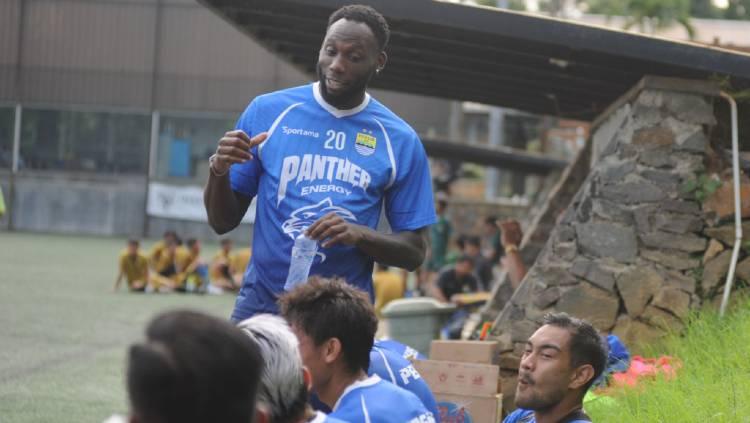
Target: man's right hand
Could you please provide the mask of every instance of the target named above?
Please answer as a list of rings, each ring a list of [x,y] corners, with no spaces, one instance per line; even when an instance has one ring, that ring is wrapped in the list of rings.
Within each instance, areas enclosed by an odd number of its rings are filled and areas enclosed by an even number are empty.
[[[253,155],[249,151],[254,147],[260,144],[266,140],[268,135],[265,131],[251,138],[243,130],[233,130],[226,133],[220,140],[213,160],[211,165],[215,174],[223,175],[228,171],[230,166],[235,163],[243,163],[253,159]]]
[[[519,247],[522,241],[523,235],[519,222],[515,220],[509,219],[498,222],[497,225],[501,231],[501,242],[503,246],[507,247],[513,244],[515,247]]]

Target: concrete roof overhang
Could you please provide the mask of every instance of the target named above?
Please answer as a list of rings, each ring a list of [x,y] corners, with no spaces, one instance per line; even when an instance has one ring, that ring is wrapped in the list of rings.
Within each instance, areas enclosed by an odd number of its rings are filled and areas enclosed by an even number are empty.
[[[685,42],[681,42],[510,11],[427,0],[371,0],[366,1],[386,16],[391,28],[391,40],[387,49],[389,64],[384,72],[372,81],[372,87],[409,93],[502,106],[532,113],[584,120],[593,120],[646,75],[705,80],[727,81],[734,90],[750,89],[750,54]],[[354,0],[199,0],[233,25],[310,76],[315,75],[315,63],[330,12]],[[741,108],[741,116],[750,116],[750,105]]]

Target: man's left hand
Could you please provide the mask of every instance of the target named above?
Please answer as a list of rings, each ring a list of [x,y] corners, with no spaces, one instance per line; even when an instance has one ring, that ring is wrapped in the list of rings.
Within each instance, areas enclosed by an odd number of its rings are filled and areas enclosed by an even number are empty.
[[[320,242],[323,248],[328,248],[338,244],[353,246],[358,244],[365,236],[367,228],[363,226],[348,222],[336,213],[331,212],[319,219],[308,228],[306,234],[309,238],[314,239]]]

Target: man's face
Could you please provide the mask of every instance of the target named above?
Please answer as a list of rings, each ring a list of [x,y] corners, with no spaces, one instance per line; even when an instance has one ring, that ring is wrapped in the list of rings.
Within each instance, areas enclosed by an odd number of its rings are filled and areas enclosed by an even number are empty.
[[[128,243],[127,250],[127,251],[129,255],[134,256],[136,255],[138,251],[138,247],[139,247],[137,243]]]
[[[470,256],[474,257],[479,256],[481,251],[479,246],[471,243],[466,243],[465,246],[465,253]]]
[[[317,68],[322,94],[326,100],[335,105],[355,98],[363,93],[379,65],[381,68],[385,63],[385,54],[379,51],[377,40],[369,27],[363,23],[344,19],[340,19],[330,26],[322,45],[319,55]]]
[[[298,345],[303,364],[311,372],[313,390],[326,384],[330,378],[330,374],[329,367],[326,363],[322,346],[317,346],[312,338],[305,333],[299,326],[292,324],[291,329],[298,339],[299,345]]]
[[[233,247],[232,242],[226,242],[222,243],[222,248],[224,252],[230,252],[232,248]]]
[[[455,271],[458,276],[464,276],[470,274],[473,270],[473,263],[469,260],[461,260],[455,263]]]
[[[538,329],[528,340],[520,364],[515,402],[518,407],[534,410],[545,410],[560,402],[569,391],[569,387],[575,370],[571,368],[570,345],[570,334],[568,330],[550,325],[545,325]]]
[[[200,241],[196,241],[193,245],[191,249],[193,253],[199,253],[201,249]]]

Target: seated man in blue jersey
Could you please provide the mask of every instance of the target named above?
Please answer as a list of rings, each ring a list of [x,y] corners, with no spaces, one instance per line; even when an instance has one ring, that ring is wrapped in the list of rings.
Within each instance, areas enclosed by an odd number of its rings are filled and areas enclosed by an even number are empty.
[[[342,423],[341,421],[327,416],[320,411],[315,412],[308,402],[309,390],[312,384],[310,371],[303,366],[298,346],[298,340],[286,322],[280,317],[267,314],[261,314],[243,321],[237,326],[257,343],[264,363],[258,394],[258,407],[266,415],[268,423]]]
[[[298,286],[281,297],[279,301],[282,315],[286,318],[299,341],[299,347],[303,362],[312,372],[313,389],[321,401],[332,409],[331,417],[353,423],[377,423],[406,422],[435,423],[434,416],[422,403],[416,395],[378,377],[367,375],[377,322],[372,305],[366,293],[340,280],[330,280],[313,277],[306,283]]]
[[[607,348],[603,340],[592,325],[583,320],[571,317],[564,313],[546,314],[542,326],[528,339],[520,364],[515,399],[515,403],[519,408],[505,418],[504,423],[532,423],[539,422],[562,423],[574,423],[591,422],[590,418],[583,412],[582,405],[585,394],[604,369],[607,361]]]
[[[424,260],[426,249],[426,228],[436,221],[428,160],[418,135],[408,124],[367,93],[368,82],[385,68],[387,56],[384,50],[389,38],[388,24],[383,16],[369,6],[351,5],[337,10],[330,16],[318,59],[318,82],[256,97],[240,117],[235,130],[227,132],[219,141],[216,152],[209,161],[210,171],[204,194],[209,224],[217,233],[225,233],[238,226],[254,197],[258,201],[253,237],[253,253],[231,318],[237,322],[257,313],[278,313],[276,302],[288,277],[294,240],[303,233],[319,243],[308,274],[326,277],[339,276],[373,297],[372,272],[374,261],[409,270],[415,270]],[[375,231],[383,209],[393,232],[388,234]]]
[[[370,364],[368,370],[368,376],[377,375],[382,379],[390,382],[415,394],[433,415],[439,423],[439,412],[436,401],[428,385],[413,365],[409,360],[394,352],[374,345],[370,353]]]
[[[410,346],[391,339],[384,338],[375,341],[374,346],[382,349],[389,350],[399,355],[408,360],[427,360],[427,357],[414,348]]]

